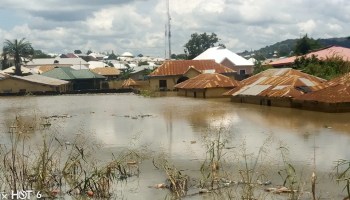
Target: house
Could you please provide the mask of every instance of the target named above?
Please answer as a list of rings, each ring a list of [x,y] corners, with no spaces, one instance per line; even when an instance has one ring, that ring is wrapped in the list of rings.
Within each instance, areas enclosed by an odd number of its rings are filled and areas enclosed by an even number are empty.
[[[323,89],[321,89],[312,93],[308,93],[295,98],[293,101],[295,108],[298,108],[318,111],[329,112],[350,112],[350,73],[347,74],[331,80],[323,84]]]
[[[253,62],[242,57],[223,47],[218,46],[220,47],[213,47],[208,49],[193,59],[196,60],[205,60],[212,59],[216,62],[232,69],[237,72],[237,75],[236,80],[241,80],[253,74],[254,68],[254,64]]]
[[[27,62],[25,66],[29,68],[37,68],[41,66],[51,66],[49,65],[56,67],[69,67],[75,65],[89,67],[89,63],[79,57],[77,58],[63,58],[57,57],[55,58],[48,58],[32,59],[31,61]]]
[[[135,80],[141,81],[149,79],[148,78],[148,76],[152,70],[149,65],[141,65],[143,66],[139,66],[133,67],[133,71],[131,72],[130,77],[131,78]]]
[[[204,98],[219,97],[223,97],[225,96],[221,95],[229,90],[239,86],[239,82],[221,74],[214,73],[212,74],[208,73],[210,74],[199,74],[199,75],[189,79],[174,86],[177,90],[178,88],[178,95],[183,96],[197,97]]]
[[[22,75],[29,75],[33,73],[34,71],[26,67],[22,66],[21,67]],[[13,67],[10,67],[6,69],[1,71],[2,72],[7,74],[14,75],[15,73],[15,66],[11,66]]]
[[[0,74],[0,93],[5,94],[22,94],[31,93],[35,94],[56,93],[62,93],[67,92],[70,88],[69,82],[67,81],[52,78],[40,75],[35,74],[26,76],[20,76],[4,74]]]
[[[175,85],[184,81],[190,78],[192,78],[202,73],[217,73],[225,75],[230,77],[234,77],[236,73],[235,71],[229,68],[217,63],[213,60],[169,60],[171,61],[166,61],[149,75],[149,85],[152,90],[174,90]]]
[[[118,78],[121,72],[120,70],[113,67],[101,67],[97,68],[91,69],[90,70],[95,73],[103,76],[107,78],[107,80],[113,80]]]
[[[269,69],[241,81],[241,86],[234,89],[224,94],[231,96],[231,101],[235,102],[246,103],[250,103],[254,104],[271,106],[288,107],[292,107],[292,99],[300,96],[306,93],[316,91],[322,88],[321,84],[325,82],[325,80],[290,68],[285,68],[277,69]]]
[[[106,77],[103,76],[95,73],[87,69],[85,70],[75,70],[71,68],[67,67],[57,67],[52,70],[42,73],[42,75],[49,77],[67,81],[71,82],[73,86],[73,90],[85,90],[98,89],[102,89],[103,84],[106,78]]]
[[[310,57],[315,56],[319,59],[322,60],[326,60],[327,58],[331,58],[335,56],[339,56],[340,57],[345,61],[350,61],[350,48],[348,48],[337,46],[331,46],[311,52],[305,55],[308,58],[312,58]],[[291,56],[293,57],[289,57],[281,59],[276,60],[269,63],[267,64],[277,68],[284,67],[288,67],[294,64],[295,59],[296,59],[301,56]]]

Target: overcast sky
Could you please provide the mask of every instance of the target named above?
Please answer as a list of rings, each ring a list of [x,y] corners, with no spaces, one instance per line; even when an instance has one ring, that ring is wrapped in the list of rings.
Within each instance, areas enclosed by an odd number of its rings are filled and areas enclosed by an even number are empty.
[[[136,55],[140,54],[164,57],[166,12],[165,0],[13,0],[1,0],[0,7],[0,41],[7,39],[26,38],[30,41],[35,49],[41,49],[48,53],[67,53],[79,48],[84,52],[91,50],[96,52],[113,51],[119,54],[128,51]],[[172,52],[177,54],[183,53],[184,45],[190,38],[191,34],[195,32],[200,33],[216,33],[226,47],[235,52],[241,52],[245,50],[258,49],[286,39],[298,38],[306,33],[313,38],[344,37],[350,35],[350,0],[344,0],[210,0],[170,0],[170,7],[172,31]]]

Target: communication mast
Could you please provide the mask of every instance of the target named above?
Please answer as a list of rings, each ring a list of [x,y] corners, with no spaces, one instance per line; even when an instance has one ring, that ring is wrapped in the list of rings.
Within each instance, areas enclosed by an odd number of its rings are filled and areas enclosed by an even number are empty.
[[[171,23],[170,11],[169,0],[166,0],[167,17],[167,21],[165,33],[166,33],[166,37],[168,40],[168,59],[171,59],[171,26],[170,21]]]

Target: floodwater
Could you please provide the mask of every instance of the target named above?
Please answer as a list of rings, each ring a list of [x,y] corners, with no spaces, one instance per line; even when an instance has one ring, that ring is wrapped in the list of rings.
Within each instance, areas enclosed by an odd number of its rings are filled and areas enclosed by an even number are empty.
[[[68,115],[72,117],[51,123],[59,123],[60,131],[69,141],[70,135],[81,134],[93,134],[95,139],[103,144],[101,150],[97,154],[102,158],[109,158],[111,154],[126,149],[146,148],[154,158],[163,153],[179,169],[189,176],[198,176],[200,166],[206,155],[206,136],[220,129],[227,138],[226,147],[233,151],[242,152],[244,143],[246,152],[254,158],[258,157],[259,149],[263,146],[267,148],[264,158],[259,161],[260,165],[269,168],[273,185],[281,185],[283,181],[276,172],[284,167],[278,147],[282,146],[288,149],[288,161],[302,170],[299,174],[303,177],[311,177],[310,171],[315,168],[319,176],[317,183],[319,194],[324,199],[338,199],[344,195],[341,185],[337,185],[330,175],[334,170],[334,161],[341,159],[350,159],[350,113],[335,114],[307,111],[285,108],[266,107],[255,105],[233,103],[226,99],[198,99],[170,96],[152,98],[129,94],[99,94],[97,95],[29,96],[23,97],[0,97],[1,124],[2,130],[6,130],[6,125],[18,115],[28,116],[37,115],[45,116],[60,115]],[[141,173],[139,177],[133,177],[126,184],[121,184],[118,193],[118,198],[129,199],[165,199],[168,194],[167,190],[155,189],[149,186],[164,182],[166,178],[165,173],[155,168],[149,158],[141,164]],[[222,158],[228,163],[239,160],[239,152],[234,155]],[[209,195],[194,195],[186,199],[214,199]],[[0,135],[2,142],[6,140],[5,135]],[[240,176],[235,176],[235,180],[240,180]]]

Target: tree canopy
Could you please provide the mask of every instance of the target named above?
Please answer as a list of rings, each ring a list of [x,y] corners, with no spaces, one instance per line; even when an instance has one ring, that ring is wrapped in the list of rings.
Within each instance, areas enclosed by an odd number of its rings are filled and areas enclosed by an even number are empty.
[[[206,33],[199,34],[197,33],[192,33],[191,36],[190,40],[183,46],[185,47],[184,51],[187,56],[187,59],[192,59],[194,58],[209,48],[214,47],[216,43],[218,43],[220,39],[219,39],[215,33],[211,33],[210,35]],[[221,44],[219,45],[223,46],[225,45]]]
[[[303,37],[304,38],[299,39],[296,44],[294,50],[295,55],[303,55],[309,52],[310,50],[317,49],[322,47],[317,41],[313,39],[308,37],[307,34]]]
[[[3,54],[14,58],[15,68],[15,75],[22,75],[21,66],[22,62],[26,62],[26,58],[28,61],[32,59],[34,55],[34,50],[30,42],[29,42],[25,40],[27,39],[23,38],[22,39],[18,41],[16,38],[14,41],[6,40],[4,43],[3,50]]]
[[[293,68],[301,70],[306,73],[319,77],[329,80],[333,78],[344,74],[349,72],[350,70],[350,63],[349,61],[345,61],[342,57],[335,55],[324,60],[322,60],[313,55],[313,56],[310,57],[302,56],[296,59],[294,63]]]

